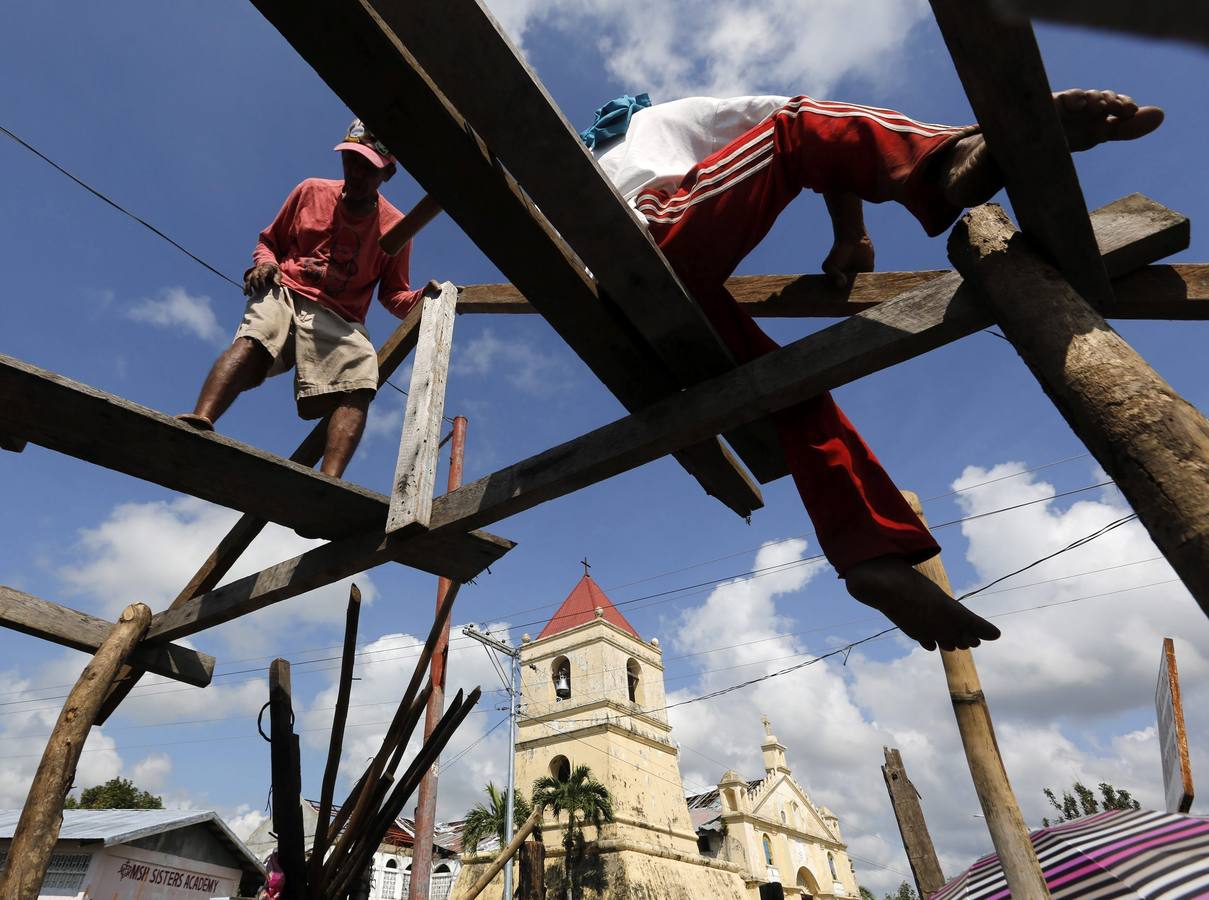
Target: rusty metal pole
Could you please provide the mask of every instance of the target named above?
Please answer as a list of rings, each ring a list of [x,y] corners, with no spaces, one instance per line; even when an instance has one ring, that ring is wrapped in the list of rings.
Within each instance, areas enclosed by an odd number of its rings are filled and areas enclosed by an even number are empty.
[[[437,765],[435,761],[420,783],[415,814],[415,837],[408,900],[429,900],[438,780]],[[430,671],[432,691],[427,704],[423,740],[428,740],[443,712],[450,623],[448,618],[431,658]],[[453,422],[448,490],[452,491],[461,486],[467,419],[459,415]],[[436,605],[438,610],[452,584],[447,578],[439,578]]]

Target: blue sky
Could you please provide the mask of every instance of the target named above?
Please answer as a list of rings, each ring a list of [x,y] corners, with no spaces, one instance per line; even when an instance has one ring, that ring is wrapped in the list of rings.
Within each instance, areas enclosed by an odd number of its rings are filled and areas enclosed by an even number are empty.
[[[335,144],[352,115],[249,4],[229,2],[74,4],[49,1],[10,8],[0,44],[0,73],[11,87],[0,105],[0,123],[236,279],[248,264],[255,237],[301,178],[339,176]],[[492,5],[573,123],[586,123],[597,104],[618,93],[651,90],[657,100],[690,93],[803,92],[901,109],[925,121],[966,122],[971,115],[943,44],[922,3],[711,4],[675,0],[653,11],[629,0],[593,5],[502,1]],[[0,141],[0,159],[9,178],[0,233],[10,279],[0,351],[169,413],[189,408],[205,370],[239,320],[242,298],[235,289],[76,186],[11,141]],[[535,631],[576,582],[584,555],[614,601],[630,600],[817,553],[807,522],[789,482],[765,486],[766,505],[748,526],[710,499],[672,462],[662,461],[494,526],[520,546],[460,598],[455,618]],[[1105,480],[1007,344],[982,333],[839,391],[838,398],[900,484],[922,494],[932,523],[1048,495]],[[981,654],[990,693],[1007,696],[1002,722],[1009,753],[1054,765],[1013,775],[1031,816],[1041,787],[1107,771],[1146,798],[1158,798],[1158,769],[1145,731],[1159,647],[1141,640],[1110,651],[1123,617],[1145,610],[1145,629],[1182,637],[1194,688],[1209,670],[1205,622],[1178,585],[1107,601],[1089,600],[1049,619],[1040,612],[1003,621],[1009,638]],[[896,742],[936,757],[955,749],[934,658],[887,640],[814,681],[783,679],[789,694],[740,693],[672,723],[690,752],[683,759],[686,782],[712,783],[726,765],[758,769],[759,712],[769,710],[803,782],[844,819],[868,884],[896,883],[905,866],[881,791],[879,743]],[[230,522],[230,514],[36,448],[0,459],[8,521],[0,551],[0,582],[107,616],[134,599],[165,606]],[[801,565],[786,575],[655,598],[622,607],[636,628],[669,648],[668,687],[686,697],[787,664],[771,657],[816,652],[878,629],[828,571]],[[617,417],[621,408],[537,317],[459,317],[446,412],[470,417],[466,477],[471,479]],[[267,793],[268,757],[251,718],[264,697],[263,672],[225,675],[206,693],[155,689],[94,736],[81,776],[136,775],[174,800],[253,817]],[[1077,160],[1090,207],[1138,190],[1198,220],[1209,205],[1209,188],[1196,169],[1207,131],[1199,90],[1206,58],[1192,48],[1044,27],[1038,31],[1053,86],[1112,86],[1168,108],[1168,123],[1142,144],[1105,146]],[[0,803],[18,804],[58,701],[85,658],[13,633],[0,634],[0,756],[10,755]],[[1040,518],[992,517],[987,528],[940,531],[954,585],[975,586],[1103,524],[1123,501],[1096,491],[1038,506]],[[346,585],[196,638],[224,672],[258,668],[276,654],[298,661],[336,653]],[[405,647],[433,604],[433,578],[390,566],[357,580],[367,591],[360,637],[382,649]],[[1209,407],[1201,323],[1119,323],[1120,332],[1195,406]],[[820,201],[804,195],[739,271],[754,273],[816,272],[831,237]],[[286,455],[304,433],[283,379],[241,399],[220,425],[224,433]],[[498,282],[498,273],[445,216],[422,233],[413,252],[413,281]],[[928,240],[902,210],[878,206],[865,211],[882,270],[947,267],[942,240]],[[396,454],[401,397],[385,391],[348,478],[383,491]],[[473,748],[443,782],[442,815],[457,816],[486,777],[502,778],[502,728]],[[957,793],[940,840],[952,868],[970,862],[980,846],[967,827],[968,790],[936,768],[936,791]],[[331,661],[297,667],[295,689],[314,729],[322,728]],[[893,685],[918,671],[934,694],[901,723],[884,707]],[[1051,670],[1009,639],[1032,621],[1071,667]],[[403,669],[366,656],[364,702],[389,700]],[[1135,679],[1106,698],[1103,653],[1140,655]],[[479,649],[455,644],[454,676],[498,687]],[[257,569],[308,546],[290,533],[271,533],[251,551]],[[325,737],[316,729],[303,755],[306,789],[317,792]],[[737,617],[756,650],[685,657],[740,640],[718,610]],[[1137,530],[1098,565],[1154,555]],[[383,193],[405,211],[422,192],[402,171]],[[826,323],[777,320],[767,329],[786,341]],[[1003,609],[1046,603],[1053,586],[1006,596]],[[696,726],[719,717],[741,722],[726,744]],[[1057,710],[1016,687],[1031,679],[1062,699]],[[490,697],[465,742],[500,720]],[[395,323],[377,306],[368,323],[379,343]],[[1195,226],[1186,260],[1209,259],[1209,248]],[[998,485],[946,497],[953,488],[1011,474]],[[389,705],[363,707],[365,724],[389,718]],[[1096,569],[1093,555],[1071,561],[1065,575]],[[1071,597],[1110,589],[1085,578]],[[935,722],[932,742],[912,744],[925,722]],[[818,704],[794,705],[802,690],[818,690]],[[835,721],[816,718],[827,696]],[[1077,457],[1031,475],[1021,470]]]

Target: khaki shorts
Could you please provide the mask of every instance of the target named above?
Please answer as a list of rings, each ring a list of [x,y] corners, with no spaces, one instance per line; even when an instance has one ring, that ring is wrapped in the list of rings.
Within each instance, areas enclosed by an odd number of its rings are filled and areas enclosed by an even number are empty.
[[[245,337],[256,340],[274,359],[267,376],[279,375],[295,368],[295,392],[300,414],[303,418],[316,418],[328,411],[319,404],[303,402],[308,398],[365,389],[377,391],[378,383],[377,355],[363,324],[349,321],[328,309],[294,291],[280,285],[256,295],[247,302],[243,319],[235,335],[235,340]]]

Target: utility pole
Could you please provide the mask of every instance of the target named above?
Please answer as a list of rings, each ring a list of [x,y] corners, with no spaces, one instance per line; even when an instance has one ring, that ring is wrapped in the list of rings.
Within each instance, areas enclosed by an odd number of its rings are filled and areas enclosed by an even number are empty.
[[[431,770],[425,774],[419,786],[415,817],[415,839],[408,896],[410,900],[429,900],[438,781],[438,765],[435,761]],[[432,689],[426,708],[424,739],[426,743],[443,714],[450,621],[447,619],[442,633],[434,649],[430,665],[430,678]],[[466,417],[458,416],[453,420],[448,488],[451,492],[461,486],[467,422]],[[438,583],[436,607],[439,611],[453,583],[442,577]]]
[[[519,692],[518,687],[519,665],[519,650],[475,629],[473,625],[468,625],[463,628],[463,634],[508,657],[510,661],[508,692],[509,692],[509,759],[507,775],[507,785],[505,831],[505,847],[511,844],[514,831],[515,787],[515,756],[517,724],[519,717]],[[503,900],[511,900],[513,892],[512,864],[508,863],[504,868],[504,883]]]
[[[928,897],[944,885],[945,881],[921,807],[919,794],[908,777],[898,749],[883,747],[886,762],[882,771],[911,869],[920,897]]]

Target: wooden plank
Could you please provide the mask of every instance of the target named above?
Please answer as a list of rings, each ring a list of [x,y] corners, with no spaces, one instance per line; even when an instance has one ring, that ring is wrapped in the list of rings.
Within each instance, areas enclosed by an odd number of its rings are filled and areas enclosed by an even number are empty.
[[[15,453],[19,453],[23,452],[28,443],[25,440],[0,431],[0,450],[3,450]]]
[[[74,778],[79,758],[109,684],[146,630],[151,617],[150,609],[142,604],[132,604],[123,611],[117,623],[113,625],[69,694],[48,741],[31,785],[7,854],[7,865],[0,879],[0,896],[8,900],[37,900],[57,843],[63,816],[63,805]]]
[[[96,653],[113,627],[110,622],[22,592],[0,584],[0,625],[25,634],[88,653]],[[155,674],[202,688],[211,682],[215,663],[214,657],[189,648],[173,644],[140,645],[129,655],[132,662]]]
[[[481,479],[434,501],[431,533],[482,526],[655,460],[686,442],[750,421],[883,369],[988,327],[993,321],[955,271],[890,301],[873,307],[725,374],[631,415]],[[1111,273],[1140,263],[1135,245],[1141,244],[1160,257],[1179,251],[1188,243],[1188,220],[1173,212],[1161,217],[1148,207],[1135,213],[1136,231],[1131,234],[1122,224],[1121,208],[1134,208],[1128,197],[1096,212],[1096,218],[1113,224],[1104,230],[1105,263]]]
[[[1094,305],[1104,305],[1112,295],[1107,275],[1099,259],[1082,192],[1058,116],[1053,104],[1050,87],[1031,26],[1026,23],[1008,24],[996,17],[989,0],[929,0],[991,153],[1006,178],[1008,195],[1023,230],[1046,251],[1076,290]]]
[[[1209,420],[1162,379],[1057,273],[1022,240],[1000,208],[986,205],[968,213],[954,230],[949,241],[950,259],[979,286],[985,304],[1068,423],[1116,483],[1155,543],[1209,616],[1209,508],[1205,487],[1209,464]]]
[[[496,160],[398,40],[379,20],[367,0],[253,0],[254,4],[322,78],[395,152],[399,160],[511,282],[517,285],[553,327],[628,410],[638,409],[679,389],[678,384],[601,293],[584,265]],[[677,458],[706,491],[743,516],[763,505],[758,489],[715,438],[677,454]],[[426,140],[414,139],[418,128]]]
[[[1197,42],[1209,44],[1209,7],[1202,3],[1189,3],[1182,0],[1152,0],[1142,3],[1137,0],[997,0],[996,7],[1004,15],[1027,16],[1052,21],[1127,32],[1136,35]]]
[[[386,26],[395,33],[452,104],[496,154],[596,278],[606,297],[617,305],[682,388],[734,368],[734,357],[712,328],[699,306],[693,301],[651,237],[604,174],[542,84],[479,0],[370,0]],[[766,423],[755,423],[727,439],[759,481],[767,481],[769,472],[785,470],[776,430]],[[476,47],[472,55],[461,51],[466,45]]]
[[[898,749],[884,747],[885,764],[881,769],[909,863],[920,897],[928,897],[943,886],[946,880],[937,857],[922,809],[919,795],[907,774]]]
[[[269,666],[269,703],[271,748],[272,820],[278,843],[278,857],[285,879],[281,900],[308,900],[305,833],[301,807],[301,779],[298,738],[294,733],[290,663],[278,657]]]
[[[383,529],[389,503],[384,496],[217,434],[200,432],[163,414],[5,356],[0,356],[0,422],[10,423],[37,444],[192,495],[280,523],[308,535],[330,539]],[[500,555],[502,543],[488,535],[476,535],[463,540],[427,541],[428,554],[407,553],[407,564],[435,574],[466,581]]]
[[[451,282],[444,282],[437,297],[424,297],[422,325],[408,393],[386,527],[387,534],[427,528],[435,484],[458,290]]]

